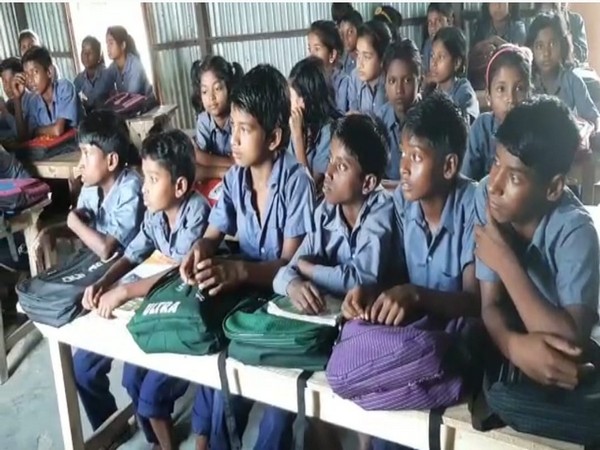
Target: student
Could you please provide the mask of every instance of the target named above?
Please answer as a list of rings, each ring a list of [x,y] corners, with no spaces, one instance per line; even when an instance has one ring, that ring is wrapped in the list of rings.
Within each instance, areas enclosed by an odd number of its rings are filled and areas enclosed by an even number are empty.
[[[223,191],[209,218],[209,226],[203,238],[198,241],[181,265],[181,276],[190,283],[199,284],[211,295],[217,295],[220,291],[250,284],[259,287],[270,289],[277,271],[292,258],[306,234],[314,230],[312,218],[314,202],[314,190],[312,181],[306,170],[285,150],[289,143],[290,102],[288,85],[284,77],[272,66],[259,65],[246,74],[232,95],[232,153],[236,164],[227,173],[223,182]],[[192,427],[197,436],[197,449],[206,449],[209,441],[212,450],[229,449],[221,393],[206,387],[199,387],[193,412]],[[265,411],[256,448],[261,450],[278,449],[280,440],[291,438],[281,433],[288,428],[288,416],[277,408],[269,407]],[[225,235],[238,235],[242,260],[212,258]],[[238,429],[242,434],[253,402],[236,396],[234,406]]]
[[[396,9],[393,7],[388,5],[384,5],[376,8],[373,14],[373,20],[381,21],[383,23],[388,27],[392,36],[392,40],[395,41],[400,38],[400,27],[402,26],[403,20],[402,14]]]
[[[504,44],[496,50],[490,59],[486,72],[487,98],[492,111],[481,114],[473,124],[470,131],[467,149],[461,171],[465,176],[478,181],[487,175],[493,164],[496,152],[496,142],[495,135],[500,125],[512,108],[521,103],[529,97],[531,89],[531,63],[532,57],[528,48],[516,46],[512,44]]]
[[[203,60],[194,62],[192,66],[192,77],[194,88],[193,103],[198,113],[195,138],[199,150],[196,154],[196,163],[202,166],[206,177],[208,171],[212,171],[216,178],[221,178],[224,171],[233,165],[233,160],[231,156],[231,131],[230,108],[230,96],[233,89],[238,83],[243,74],[243,70],[238,63],[230,63],[220,56],[208,56]]]
[[[479,184],[475,197],[475,212],[476,272],[481,284],[483,321],[499,352],[526,376],[532,388],[546,386],[554,389],[548,399],[569,396],[571,391],[577,388],[585,372],[579,369],[587,360],[591,329],[598,322],[599,252],[598,236],[592,218],[576,197],[566,186],[566,175],[571,166],[580,141],[578,129],[568,109],[555,98],[540,96],[513,108],[496,134],[498,145],[496,159],[489,176]]]
[[[332,21],[338,26],[343,18],[345,16],[355,10],[354,9],[351,3],[343,2],[333,2],[331,5],[331,11]]]
[[[372,20],[360,26],[358,33],[357,48],[357,69],[352,73],[349,85],[349,102],[350,110],[366,113],[374,112],[385,103],[385,82],[382,65],[384,53],[392,41],[392,37],[389,28],[381,22]]]
[[[121,26],[112,26],[107,29],[106,37],[106,41],[108,57],[113,61],[109,68],[114,79],[117,92],[125,92],[149,96],[153,96],[153,89],[148,79],[133,37],[129,35],[126,29]]]
[[[419,90],[421,78],[421,61],[418,49],[412,41],[406,39],[390,45],[385,54],[383,60],[383,65],[385,77],[385,86],[387,102],[375,113],[386,126],[390,155],[385,175],[386,179],[395,180],[400,180],[400,161],[402,152],[400,144],[400,138],[404,122],[409,109],[419,101]]]
[[[0,97],[0,139],[7,140],[15,140],[18,136],[16,121],[15,117],[14,94],[12,88],[12,81],[16,74],[23,74],[23,69],[20,58],[10,57],[0,62],[0,76],[2,80],[2,84],[3,90],[8,100],[6,102]],[[27,116],[27,110],[26,106],[32,93],[25,91],[21,100],[23,112]]]
[[[344,301],[343,312],[348,319],[366,318],[373,323],[397,326],[404,324],[404,319],[416,312],[434,315],[445,321],[457,320],[463,317],[478,317],[480,312],[479,289],[475,274],[473,222],[473,202],[476,184],[460,175],[459,169],[467,138],[467,127],[457,108],[445,94],[434,92],[420,102],[408,112],[402,135],[401,184],[394,193],[401,250],[408,270],[408,283],[398,284],[376,296],[363,296],[364,290],[354,289]],[[372,439],[372,450],[389,450],[406,448],[378,439]]]
[[[290,127],[291,133],[289,151],[294,154],[298,162],[308,168],[313,177],[316,186],[320,186],[329,162],[331,135],[330,124],[341,115],[337,110],[331,97],[323,63],[319,58],[311,56],[299,62],[292,68],[288,82],[290,91],[291,110]]]
[[[519,3],[482,3],[481,6],[480,16],[475,25],[473,34],[470,41],[471,49],[478,43],[494,36],[498,36],[506,42],[521,45],[525,45],[526,33],[525,24],[520,20]]]
[[[110,71],[106,68],[100,42],[94,36],[88,36],[83,39],[82,43],[81,60],[84,70],[76,76],[74,83],[76,90],[85,109],[89,112],[96,108],[101,107],[109,97],[114,88],[115,79]]]
[[[328,78],[331,82],[332,87],[334,92],[337,109],[342,113],[346,113],[349,107],[348,96],[348,85],[350,78],[340,67],[339,61],[343,53],[343,42],[333,22],[319,20],[311,24],[308,35],[308,50],[310,55],[320,58],[323,61]]]
[[[145,297],[151,288],[164,273],[132,283],[111,287],[119,279],[146,259],[156,250],[179,264],[195,241],[202,236],[206,228],[210,208],[206,200],[192,189],[195,177],[193,144],[188,136],[180,130],[171,130],[150,136],[144,141],[141,152],[144,177],[143,191],[145,204],[148,208],[140,231],[127,247],[123,255],[96,284],[86,290],[84,301],[87,306],[92,306],[102,318],[111,318],[113,310],[133,298]],[[183,395],[189,383],[154,371],[145,369],[126,363],[123,374],[123,384],[132,399],[135,411],[148,442],[159,445],[162,450],[174,448],[171,417],[175,400]]]
[[[65,79],[55,79],[52,59],[47,49],[43,47],[33,47],[25,53],[22,59],[24,74],[17,74],[12,81],[12,91],[14,96],[15,116],[19,139],[25,140],[32,136],[40,136],[44,135],[58,137],[68,130],[77,126],[79,122],[81,113],[79,99],[76,93],[73,83]],[[27,80],[31,80],[30,84],[34,94],[24,104],[23,100],[26,90]],[[23,111],[25,106],[28,111]]]
[[[363,23],[363,19],[359,12],[354,10],[344,16],[338,26],[341,37],[344,44],[344,53],[341,64],[344,72],[350,76],[356,67],[357,56],[357,52],[356,48],[357,44],[357,37],[358,29]]]
[[[427,10],[427,22],[423,32],[423,44],[421,49],[423,69],[423,74],[428,75],[430,70],[430,64],[432,52],[432,41],[434,36],[441,28],[454,26],[454,15],[452,3],[429,3]]]
[[[573,59],[571,43],[562,16],[554,13],[544,13],[537,16],[530,26],[527,38],[527,46],[533,51],[533,81],[536,92],[557,96],[579,117],[593,124],[596,130],[600,130],[600,113],[591,99],[585,82],[573,70]]]
[[[43,45],[41,40],[38,35],[34,31],[29,29],[25,29],[20,32],[18,36],[18,41],[20,56],[22,57],[30,48],[35,47],[40,47]]]
[[[431,70],[431,80],[437,84],[437,88],[450,96],[471,124],[479,115],[479,104],[475,93],[469,81],[464,77],[467,60],[467,52],[465,36],[460,29],[453,27],[447,27],[439,30],[434,37],[432,47]]]
[[[588,62],[588,45],[584,18],[579,14],[568,9],[568,3],[564,2],[557,2],[555,3],[534,3],[534,9],[538,12],[552,12],[560,14],[563,16],[570,34],[573,47],[574,56],[576,60],[583,64]]]

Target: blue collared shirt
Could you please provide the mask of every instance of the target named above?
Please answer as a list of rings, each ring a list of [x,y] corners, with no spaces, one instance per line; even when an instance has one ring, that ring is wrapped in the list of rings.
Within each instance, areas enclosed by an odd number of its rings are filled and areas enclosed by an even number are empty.
[[[349,99],[349,106],[351,111],[357,111],[364,113],[374,112],[386,102],[385,83],[385,76],[381,74],[374,86],[372,86],[368,83],[362,82],[358,77],[356,69],[352,74],[349,83],[348,95]]]
[[[487,112],[480,115],[470,128],[468,144],[462,165],[461,173],[467,177],[476,180],[480,180],[488,174],[494,162],[496,151],[496,140],[495,136],[499,123],[492,112]]]
[[[432,52],[432,40],[429,36],[423,45],[421,54],[422,58],[422,66],[424,74],[428,74],[430,69],[430,64]]]
[[[316,230],[306,236],[302,244],[288,265],[280,269],[274,280],[273,287],[276,293],[287,295],[288,286],[293,280],[301,277],[297,267],[299,258],[308,256],[317,258],[318,263],[314,268],[311,281],[319,288],[333,295],[343,296],[352,288],[359,285],[373,285],[386,282],[385,278],[389,271],[389,266],[392,262],[394,223],[394,204],[390,194],[380,187],[366,199],[360,211],[354,228],[350,230],[344,218],[341,205],[332,205],[323,200],[315,212],[315,222]]]
[[[342,64],[342,69],[346,74],[350,76],[355,69],[356,67],[356,57],[353,57],[350,53],[346,53],[343,55]]]
[[[8,152],[0,144],[0,179],[21,179],[32,178],[30,174],[28,173],[19,160],[17,160],[13,154]]]
[[[476,120],[480,113],[479,104],[476,94],[470,82],[465,78],[455,78],[453,83],[449,90],[444,92],[450,96],[453,101],[460,109],[463,113],[469,117],[469,124]]]
[[[145,209],[142,196],[142,179],[138,173],[126,168],[119,175],[114,184],[104,198],[100,186],[84,186],[78,198],[77,209],[85,209],[92,217],[91,226],[100,233],[113,236],[124,249],[137,234],[144,215]]]
[[[476,187],[476,183],[459,175],[454,189],[449,193],[443,209],[439,228],[433,234],[430,231],[419,201],[412,202],[405,200],[399,186],[394,193],[400,241],[406,261],[410,283],[423,287],[448,292],[457,292],[463,289],[463,272],[468,265],[474,263],[474,221],[473,204]]]
[[[170,229],[167,217],[164,212],[154,212],[146,211],[142,227],[136,236],[126,248],[124,256],[129,260],[137,264],[141,263],[157,250],[164,255],[179,263],[190,250],[195,241],[202,237],[206,229],[210,212],[210,206],[204,197],[193,191],[182,203],[179,208],[174,229]]]
[[[331,76],[331,81],[334,92],[335,98],[336,107],[340,113],[345,114],[349,109],[349,102],[348,93],[350,78],[348,74],[342,70],[335,68]]]
[[[109,97],[111,93],[115,88],[115,81],[114,72],[101,65],[96,70],[92,79],[89,78],[86,70],[79,73],[74,80],[75,88],[83,104],[89,109],[93,109],[102,106]]]
[[[309,169],[313,174],[324,174],[326,171],[328,166],[330,154],[331,132],[331,124],[329,123],[321,128],[318,134],[307,149],[306,155]],[[291,139],[287,150],[295,157],[295,148]]]
[[[386,173],[386,179],[395,180],[400,180],[400,162],[402,153],[401,142],[401,136],[403,125],[396,116],[393,106],[388,102],[377,110],[376,114],[386,126],[388,144],[390,153]]]
[[[562,308],[583,305],[597,318],[599,283],[600,248],[597,233],[592,219],[581,203],[569,189],[565,190],[553,209],[544,216],[535,231],[531,242],[524,248],[516,249],[519,261],[540,294],[552,305]],[[475,198],[475,224],[486,225],[486,208],[488,197],[488,176],[479,183]],[[501,282],[500,277],[480,260],[476,260],[476,275],[479,280],[487,282]]]
[[[152,86],[147,77],[145,70],[139,57],[130,53],[128,53],[123,71],[120,71],[115,62],[112,63],[109,68],[112,77],[114,77],[116,89],[117,92],[125,92],[139,94],[147,96],[152,95],[153,91]]]
[[[68,128],[74,128],[78,125],[81,115],[81,105],[73,83],[65,79],[59,79],[53,83],[53,99],[51,104],[47,104],[40,94],[32,94],[23,105],[26,110],[29,132],[33,134],[35,130],[41,127],[52,125],[59,119],[65,119]]]
[[[306,168],[302,167],[288,151],[280,151],[273,165],[269,183],[269,195],[263,217],[259,217],[253,202],[252,182],[250,169],[235,165],[229,169],[224,178],[221,196],[211,212],[209,219],[209,224],[224,233],[232,236],[237,234],[241,252],[248,259],[261,261],[276,260],[280,258],[284,240],[301,237],[314,230],[313,217],[315,194],[313,181]]]
[[[223,128],[219,127],[214,120],[211,115],[206,112],[203,112],[198,115],[196,127],[196,142],[201,150],[214,155],[223,156],[231,156],[231,125],[229,117]]]

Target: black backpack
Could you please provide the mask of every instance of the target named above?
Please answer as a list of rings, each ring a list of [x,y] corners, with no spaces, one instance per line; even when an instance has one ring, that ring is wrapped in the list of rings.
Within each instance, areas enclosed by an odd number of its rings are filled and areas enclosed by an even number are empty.
[[[73,320],[82,312],[82,299],[85,289],[100,279],[118,258],[118,254],[113,255],[109,260],[103,261],[95,254],[86,248],[79,251],[68,260],[32,278],[21,281],[16,287],[19,303],[29,318],[35,322],[52,326],[59,327]]]

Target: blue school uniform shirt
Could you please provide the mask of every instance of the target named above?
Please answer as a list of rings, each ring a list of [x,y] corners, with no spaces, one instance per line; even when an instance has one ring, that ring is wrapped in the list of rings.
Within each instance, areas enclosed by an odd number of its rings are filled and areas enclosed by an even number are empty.
[[[547,90],[542,84],[540,79],[537,75],[534,80],[534,87],[537,94],[546,94],[558,97],[561,100],[579,117],[589,121],[595,123],[600,116],[600,113],[592,100],[586,85],[582,78],[571,69],[563,68],[559,71],[558,80],[558,87],[556,91],[552,92]]]
[[[358,77],[358,73],[354,69],[349,82],[348,99],[349,97],[349,107],[351,111],[357,111],[364,113],[374,112],[386,102],[385,83],[385,76],[381,74],[373,88],[369,83],[362,82]]]
[[[444,206],[439,227],[433,235],[430,232],[419,201],[408,201],[404,199],[401,189],[397,188],[394,193],[397,225],[399,230],[400,241],[405,257],[410,283],[423,287],[448,292],[462,291],[463,271],[468,265],[474,263],[474,223],[473,204],[476,187],[476,183],[459,175],[456,181],[455,188],[450,191]]]
[[[335,103],[337,108],[340,113],[345,114],[349,109],[349,102],[348,93],[350,78],[345,72],[339,69],[334,69],[334,70],[331,76],[331,81],[334,92],[335,98]]]
[[[342,68],[343,72],[350,76],[355,69],[356,67],[356,58],[354,57],[349,53],[345,53],[342,60]]]
[[[556,206],[544,216],[535,231],[532,240],[527,246],[517,250],[519,261],[540,294],[551,304],[557,307],[584,306],[597,318],[598,305],[600,250],[598,235],[591,217],[582,204],[567,187]],[[479,183],[475,197],[475,222],[480,225],[486,225],[486,206],[488,198],[488,176]],[[501,282],[500,277],[480,260],[476,260],[476,276],[481,282]]]
[[[500,124],[491,111],[480,115],[470,128],[467,149],[462,164],[461,173],[467,177],[476,180],[480,180],[488,174],[494,162],[496,151],[496,140],[495,135]]]
[[[580,62],[586,62],[588,58],[588,46],[584,19],[581,15],[572,11],[567,11],[567,15],[569,27],[569,32],[570,32],[574,49],[574,57]]]
[[[470,82],[466,78],[460,77],[454,79],[453,83],[449,90],[444,92],[449,95],[452,100],[469,119],[469,123],[472,123],[480,114],[479,105],[476,94]]]
[[[285,151],[280,151],[274,162],[269,182],[269,193],[264,216],[259,219],[257,211],[253,204],[252,183],[250,169],[235,165],[229,169],[223,180],[221,196],[209,215],[209,224],[224,233],[232,236],[237,235],[242,255],[246,258],[259,261],[276,260],[280,258],[284,240],[300,237],[314,230],[313,216],[315,192],[312,179],[306,169],[297,162],[294,156]]]
[[[482,22],[478,21],[475,26],[475,32],[470,44],[471,47],[484,40],[497,36],[506,41],[513,44],[523,46],[526,40],[526,28],[524,23],[520,20],[510,20],[507,26],[502,34],[498,33],[490,20]]]
[[[228,118],[223,128],[219,127],[214,120],[211,115],[206,112],[201,112],[197,118],[195,139],[200,149],[208,153],[220,156],[231,156],[231,127],[230,118]]]
[[[379,117],[384,124],[387,132],[386,135],[390,152],[388,164],[386,170],[386,179],[395,180],[400,180],[400,163],[402,150],[401,147],[401,134],[403,125],[396,116],[393,106],[387,101],[376,113],[377,117]]]
[[[428,74],[430,69],[430,64],[432,52],[432,41],[429,36],[423,45],[421,54],[422,58],[422,66],[424,74]]]
[[[312,144],[307,148],[306,155],[309,169],[312,174],[324,174],[326,171],[328,166],[330,154],[331,132],[331,124],[328,123],[322,127],[316,137],[312,140]],[[288,148],[289,153],[295,156],[295,149],[291,139]]]
[[[154,212],[146,211],[142,227],[135,237],[126,248],[124,255],[129,261],[140,264],[156,250],[175,261],[179,264],[190,250],[195,241],[202,237],[206,229],[210,212],[210,207],[204,196],[192,191],[181,204],[178,211],[174,228],[170,229],[167,217],[164,212]]]
[[[84,186],[78,198],[77,209],[84,209],[91,217],[90,226],[100,233],[113,236],[124,249],[137,234],[142,221],[145,209],[142,196],[142,180],[139,174],[132,170],[125,168],[119,175],[104,199],[100,186]]]
[[[65,79],[61,79],[54,82],[53,87],[53,101],[48,106],[40,94],[33,94],[29,96],[27,102],[22,104],[25,110],[28,123],[28,129],[30,133],[41,127],[52,125],[59,119],[65,119],[68,128],[76,128],[81,117],[81,105],[73,83]]]
[[[0,179],[23,179],[32,178],[30,174],[28,173],[19,160],[17,160],[13,154],[7,151],[0,145]]]
[[[152,86],[147,77],[145,70],[139,57],[128,52],[124,67],[121,72],[114,61],[109,68],[111,75],[115,80],[116,92],[125,92],[139,94],[148,96],[152,95],[153,91]]]
[[[97,68],[92,79],[88,77],[86,70],[79,73],[74,80],[74,86],[81,100],[88,108],[92,109],[103,105],[110,95],[115,89],[115,73],[102,65]]]
[[[385,278],[392,260],[394,229],[394,204],[390,194],[380,188],[369,195],[363,204],[354,227],[351,231],[343,216],[341,205],[333,205],[323,201],[314,213],[315,231],[307,235],[290,263],[279,270],[274,280],[273,288],[276,293],[286,296],[289,283],[301,276],[297,268],[298,261],[303,257],[316,257],[319,262],[314,268],[311,281],[319,288],[332,295],[343,296],[352,288],[361,285],[372,285],[386,282]]]

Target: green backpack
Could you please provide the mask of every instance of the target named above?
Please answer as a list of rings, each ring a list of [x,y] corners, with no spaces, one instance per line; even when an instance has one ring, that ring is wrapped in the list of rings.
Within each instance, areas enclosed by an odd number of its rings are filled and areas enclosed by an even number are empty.
[[[241,300],[239,293],[225,294],[213,298],[204,296],[197,286],[190,286],[180,278],[179,269],[175,268],[163,276],[152,288],[128,324],[127,327],[138,346],[146,353],[173,353],[191,355],[204,355],[217,352],[226,346],[227,341],[223,333],[222,324],[225,317]]]
[[[267,313],[266,302],[259,302],[250,300],[242,303],[230,313],[223,323],[225,335],[230,341],[228,352],[230,356],[246,364],[252,365],[302,369],[316,371],[324,369],[331,353],[338,331],[337,327],[310,323],[302,321],[280,317]],[[266,300],[275,300],[281,296],[273,295]]]

